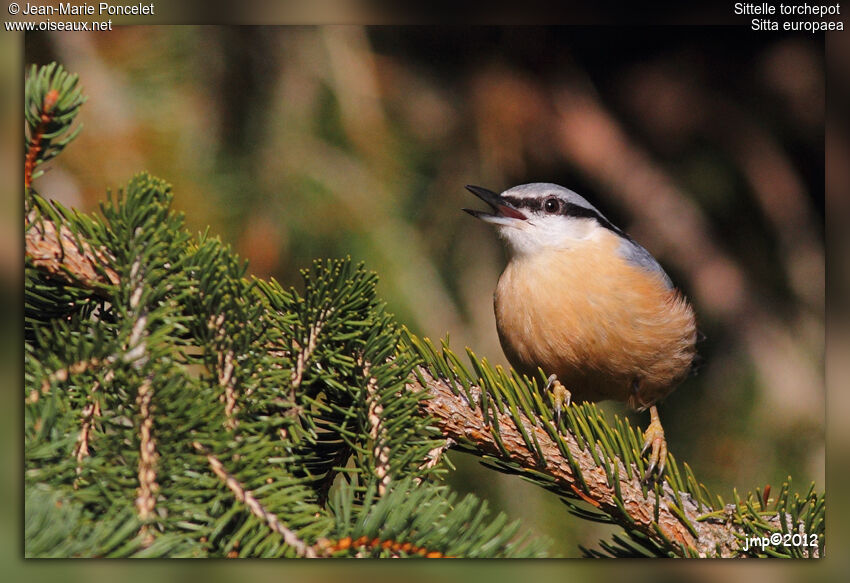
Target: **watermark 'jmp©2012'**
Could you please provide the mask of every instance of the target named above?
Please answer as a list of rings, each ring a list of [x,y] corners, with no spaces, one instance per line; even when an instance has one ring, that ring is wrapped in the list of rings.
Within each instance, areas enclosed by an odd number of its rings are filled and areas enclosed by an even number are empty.
[[[776,547],[780,546],[789,547],[818,547],[818,537],[816,534],[784,533],[776,532],[769,536],[745,538],[741,550],[746,552],[752,549],[758,548],[762,551],[769,547]]]

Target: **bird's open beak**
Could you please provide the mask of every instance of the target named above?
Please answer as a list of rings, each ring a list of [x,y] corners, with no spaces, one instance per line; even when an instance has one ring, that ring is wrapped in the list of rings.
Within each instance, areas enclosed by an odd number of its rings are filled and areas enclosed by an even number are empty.
[[[519,220],[527,220],[528,217],[502,198],[497,194],[485,188],[468,184],[465,188],[491,206],[493,213],[489,213],[477,210],[465,208],[463,210],[473,216],[486,222],[503,225],[513,225]]]

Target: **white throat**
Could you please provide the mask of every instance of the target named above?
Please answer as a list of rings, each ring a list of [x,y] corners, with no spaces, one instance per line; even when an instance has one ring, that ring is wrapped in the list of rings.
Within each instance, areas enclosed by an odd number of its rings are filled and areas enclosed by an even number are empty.
[[[504,239],[512,256],[521,256],[532,255],[547,250],[566,250],[576,248],[590,241],[599,240],[606,235],[606,229],[602,227],[593,219],[583,219],[563,217],[553,217],[541,219],[532,218],[526,221],[519,220],[513,221],[509,224],[503,224],[498,227],[499,236]]]

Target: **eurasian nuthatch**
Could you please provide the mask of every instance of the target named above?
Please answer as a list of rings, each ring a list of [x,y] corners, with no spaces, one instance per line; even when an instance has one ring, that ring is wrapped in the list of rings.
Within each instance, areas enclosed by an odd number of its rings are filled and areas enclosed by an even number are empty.
[[[656,406],[688,374],[694,360],[697,331],[693,309],[650,253],[607,219],[585,199],[569,189],[551,183],[533,183],[515,187],[498,194],[481,187],[467,185],[467,189],[492,207],[493,213],[463,209],[472,215],[496,226],[509,251],[509,260],[495,291],[495,311],[498,334],[506,356],[517,371],[533,377],[539,367],[549,376],[549,389],[553,388],[556,416],[571,397],[577,401],[622,400],[639,410],[650,408],[651,421],[645,433],[644,452],[651,447],[647,477],[657,468],[662,475],[668,450]]]

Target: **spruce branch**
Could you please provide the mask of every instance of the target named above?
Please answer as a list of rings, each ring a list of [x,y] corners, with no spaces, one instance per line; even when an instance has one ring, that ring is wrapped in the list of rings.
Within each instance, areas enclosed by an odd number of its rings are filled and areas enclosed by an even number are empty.
[[[315,550],[303,541],[291,530],[281,523],[277,516],[266,509],[253,494],[235,477],[227,471],[221,461],[198,442],[193,442],[193,447],[205,456],[214,474],[220,478],[233,493],[239,501],[245,503],[254,515],[268,525],[271,530],[280,535],[289,546],[295,549],[297,556],[312,558],[316,556]]]
[[[77,465],[76,472],[78,477],[82,472],[82,460],[89,455],[90,438],[95,419],[99,418],[102,414],[99,401],[95,397],[95,393],[99,390],[101,385],[99,381],[95,381],[87,397],[90,402],[83,407],[81,418],[81,428],[74,451],[74,455],[77,461]],[[106,383],[114,376],[111,370],[105,378]],[[75,489],[79,483],[75,481]]]
[[[519,534],[519,521],[510,522],[502,512],[492,519],[487,504],[468,494],[461,500],[445,486],[431,483],[417,483],[415,479],[405,478],[391,484],[384,495],[378,495],[378,483],[373,483],[366,489],[361,507],[356,510],[352,507],[353,488],[345,486],[338,490],[332,504],[337,520],[335,531],[341,536],[335,539],[320,539],[315,546],[319,554],[326,556],[391,557],[417,556],[426,558],[507,556],[521,558],[543,556],[543,548],[549,545],[548,541],[533,540],[525,533]]]
[[[524,387],[521,381],[474,359],[477,375],[470,374],[449,349],[440,354],[413,338],[414,350],[426,365],[419,365],[408,378],[408,386],[418,397],[422,414],[435,421],[443,437],[418,464],[421,469],[431,468],[448,447],[458,447],[474,453],[501,470],[527,474],[543,486],[567,498],[582,500],[593,508],[591,512],[571,503],[571,510],[589,519],[620,523],[627,530],[631,544],[618,537],[602,546],[606,552],[636,552],[635,543],[643,546],[643,553],[712,557],[741,556],[742,538],[786,531],[817,534],[822,542],[822,511],[822,497],[811,492],[807,498],[792,495],[787,485],[775,500],[773,509],[768,508],[762,492],[727,505],[707,492],[687,468],[683,478],[671,454],[667,480],[648,488],[643,481],[645,469],[638,454],[640,437],[620,419],[612,430],[594,405],[574,405],[565,410],[565,425],[555,432],[549,405],[543,402],[533,385]],[[372,456],[387,461],[386,451],[377,439],[379,405],[372,396],[366,398],[366,417],[372,437]],[[364,367],[365,395],[373,395],[374,382]],[[352,449],[346,447],[333,458],[332,465],[339,467]],[[312,351],[299,351],[292,372],[299,371],[298,362],[306,362]],[[381,491],[386,493],[386,470],[377,469]],[[819,556],[823,544],[814,549],[800,549],[804,556]],[[87,279],[67,270],[70,280],[86,285]],[[329,473],[320,481],[326,493],[334,473]],[[794,505],[800,506],[796,518],[785,510]],[[310,346],[314,325],[308,329],[306,347]],[[759,500],[759,510],[749,510],[752,500]],[[102,271],[96,284],[109,283]],[[474,382],[486,379],[484,391]],[[587,555],[598,556],[600,551],[586,550]],[[49,264],[42,267],[49,272],[55,267]]]
[[[140,447],[138,467],[138,478],[139,486],[137,490],[136,507],[140,520],[147,521],[153,515],[155,504],[155,495],[159,488],[156,482],[156,464],[158,456],[156,449],[156,442],[152,434],[153,426],[153,419],[151,413],[151,406],[153,389],[151,378],[146,378],[139,388],[136,402],[141,419],[139,430],[140,436]]]
[[[685,464],[685,476],[679,471],[674,457],[669,455],[669,468],[664,480],[648,487],[644,479],[646,469],[639,454],[640,437],[623,420],[617,419],[616,427],[610,427],[595,404],[573,405],[565,410],[566,420],[557,426],[550,405],[542,400],[536,384],[478,360],[472,352],[468,352],[476,374],[471,374],[445,343],[440,352],[429,342],[410,336],[408,340],[424,361],[411,378],[410,390],[422,392],[422,413],[435,419],[443,435],[457,444],[458,448],[483,458],[500,471],[521,474],[561,496],[574,513],[591,520],[620,524],[633,541],[644,547],[643,553],[677,556],[718,557],[742,556],[744,538],[786,532],[818,536],[818,547],[767,549],[779,556],[820,556],[823,546],[823,498],[811,488],[806,496],[789,495],[791,478],[771,509],[760,491],[743,499],[735,495],[735,504],[724,504],[720,497],[712,497]],[[619,556],[631,555],[635,548],[616,537],[614,546],[603,542],[603,548]],[[592,511],[576,505],[570,498],[590,504]],[[601,556],[598,551],[586,551],[590,556]],[[760,509],[752,507],[755,500],[759,501]]]
[[[318,321],[311,326],[305,346],[299,350],[295,366],[292,373],[290,384],[293,394],[299,389],[308,362],[316,348],[317,341],[321,332],[324,318],[324,313]]]
[[[93,251],[88,243],[76,236],[68,226],[56,220],[45,219],[43,215],[31,212],[26,215],[25,229],[26,251],[26,259],[47,275],[101,294],[105,286],[118,284],[119,278],[117,274],[109,265],[109,258],[104,250]],[[52,210],[47,202],[41,208]]]
[[[385,494],[390,480],[390,449],[385,442],[385,432],[383,426],[384,419],[383,414],[384,410],[378,394],[378,380],[370,374],[370,364],[366,361],[363,365],[363,373],[367,380],[366,383],[367,417],[369,425],[369,438],[373,444],[372,455],[375,461],[375,474],[378,480],[378,496]]]
[[[218,379],[220,386],[224,387],[225,407],[225,414],[227,418],[227,427],[234,430],[239,422],[235,415],[238,413],[237,402],[237,394],[235,385],[234,370],[234,351],[228,351],[220,355],[218,360],[219,368]]]
[[[25,139],[26,149],[24,173],[25,188],[29,190],[33,180],[41,174],[35,171],[40,165],[58,155],[80,132],[82,125],[78,125],[72,132],[71,128],[78,112],[85,100],[78,86],[78,77],[67,73],[60,64],[53,63],[47,66],[39,68],[32,66],[25,85],[25,110],[26,128]]]
[[[307,407],[300,417],[274,416],[246,400],[241,425],[226,425],[233,436],[238,427],[244,445],[210,445],[218,440],[215,424],[196,432],[191,448],[204,456],[208,469],[239,504],[221,517],[178,521],[202,532],[235,532],[235,539],[199,537],[198,542],[227,556],[276,556],[288,548],[297,556],[541,556],[543,543],[518,535],[518,524],[508,525],[503,514],[491,519],[485,506],[470,496],[456,504],[445,487],[435,487],[429,479],[441,475],[440,458],[448,442],[435,439],[430,419],[418,415],[418,396],[404,388],[417,361],[408,352],[398,352],[400,332],[385,313],[375,317],[374,276],[349,269],[347,262],[319,263],[309,275],[306,297],[299,300],[264,282],[256,285],[269,301],[264,310],[285,302],[262,317],[282,320],[281,326],[264,328],[272,337],[255,337],[269,357],[253,370],[241,368],[236,357],[231,375],[249,379],[259,373],[292,380],[286,362],[296,364],[299,345],[291,312],[293,305],[324,305],[330,289],[340,294],[335,303],[356,311],[321,309],[325,341],[317,341],[310,359],[322,364],[304,367],[299,396]],[[117,292],[124,298],[127,322],[117,351],[73,363],[50,373],[36,367],[32,374],[48,389],[36,391],[32,405],[40,405],[46,396],[61,398],[69,391],[50,391],[50,387],[81,377],[75,384],[106,368],[88,393],[77,417],[90,429],[96,412],[108,420],[119,400],[92,410],[90,399],[117,374],[141,379],[142,387],[134,393],[139,449],[136,477],[136,542],[125,550],[156,556],[166,548],[183,549],[171,535],[155,507],[179,518],[182,504],[175,493],[174,469],[192,466],[174,456],[176,443],[161,441],[170,451],[157,451],[154,429],[163,434],[172,423],[206,426],[204,411],[212,411],[207,403],[193,415],[190,407],[173,402],[175,391],[191,400],[191,392],[177,384],[155,393],[140,374],[156,365],[162,357],[151,353],[161,310],[170,306],[166,295],[153,308],[147,284],[140,293],[138,281],[149,281],[137,256],[130,262],[128,249],[112,255],[127,262],[113,285],[101,275],[112,299]],[[307,450],[320,442],[312,431],[319,428],[342,439],[343,447],[329,450],[331,469],[315,483],[314,499],[303,479],[281,478],[279,473],[258,480],[256,459],[308,460],[291,445],[301,440]],[[200,313],[195,316],[203,326],[186,325],[186,329],[218,342],[219,348],[208,350],[213,384],[221,389],[221,344],[234,345],[242,322],[231,322],[231,311],[224,320]],[[337,522],[329,530],[326,515],[318,506],[302,503],[328,496],[333,475],[349,475],[343,465],[351,454],[356,472],[336,490],[328,510]],[[203,293],[187,295],[214,313],[215,287],[202,287]],[[200,492],[210,491],[210,484],[196,468],[187,477]],[[234,521],[234,511],[243,506],[259,523]],[[191,273],[206,246],[203,242],[184,266]],[[309,311],[299,314],[308,338],[315,320]],[[275,347],[292,332],[292,349],[282,351]],[[271,504],[286,492],[287,514]],[[286,475],[307,466],[273,465]],[[90,488],[90,472],[76,478]],[[367,282],[369,296],[353,293]],[[252,388],[242,394],[254,398],[263,394]],[[262,431],[262,443],[250,437],[255,429]],[[219,330],[232,328],[225,343]],[[162,409],[154,419],[151,409],[156,403]],[[322,450],[311,450],[309,455],[322,459]],[[205,278],[209,286],[226,278]],[[113,449],[108,443],[100,443],[101,452]],[[79,428],[73,435],[79,452]],[[238,540],[254,531],[248,543]],[[98,465],[99,455],[85,458]],[[80,282],[72,271],[67,281]],[[274,543],[273,537],[280,537],[284,546]],[[29,366],[42,366],[33,359]]]
[[[577,472],[547,432],[523,415],[520,428],[515,425],[509,414],[499,413],[496,419],[486,422],[480,408],[481,392],[477,387],[470,387],[471,401],[452,392],[448,382],[433,377],[427,369],[421,368],[419,372],[425,380],[424,388],[431,398],[422,400],[423,412],[435,418],[445,434],[458,443],[473,443],[477,454],[500,459],[515,463],[551,478],[558,489],[570,490],[587,503],[625,519],[631,519],[641,532],[662,542],[666,540],[698,550],[697,539],[670,509],[670,504],[676,503],[669,486],[665,484],[665,491],[660,506],[656,502],[654,492],[644,499],[638,477],[620,481],[619,487],[623,505],[616,504],[617,493],[613,485],[609,484],[605,470],[597,464],[590,452],[582,449],[572,434],[564,436],[574,464],[578,466]],[[723,529],[711,528],[698,538],[704,541],[710,540],[705,534],[711,534],[711,542],[727,541],[730,537]],[[526,443],[523,433],[534,437],[542,452],[542,459]],[[687,504],[685,513],[693,523],[697,512],[696,505]],[[499,426],[499,438],[493,436],[493,426]],[[621,476],[627,476],[628,472],[623,468],[618,470]],[[660,532],[653,530],[654,522],[658,525]],[[625,506],[626,513],[622,512],[620,506]],[[657,505],[658,519],[654,520]]]
[[[101,515],[92,516],[86,505],[62,492],[43,485],[26,488],[24,507],[24,525],[27,537],[25,556],[29,558],[107,557],[112,558],[124,557],[149,558],[170,556],[177,557],[195,556],[190,545],[181,536],[167,535],[159,537],[153,545],[145,544],[145,535],[141,533],[138,519],[130,508],[116,507]]]

